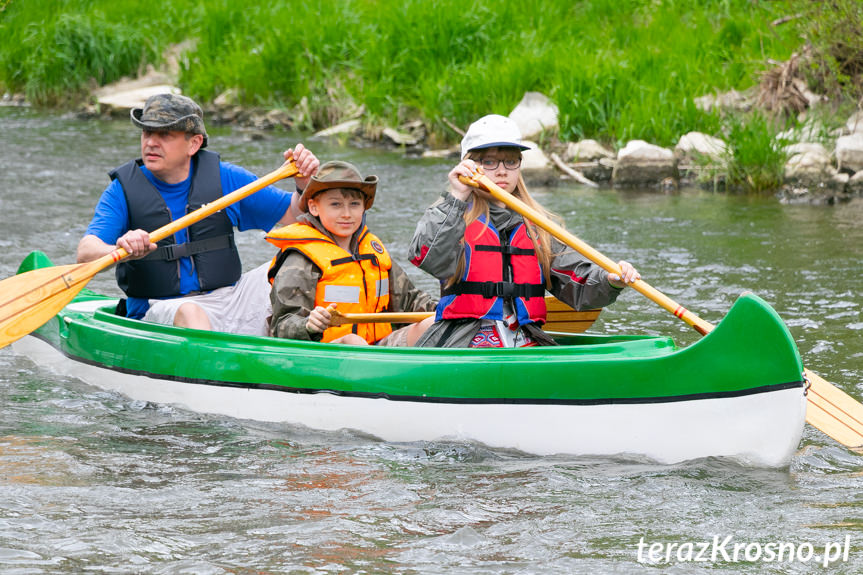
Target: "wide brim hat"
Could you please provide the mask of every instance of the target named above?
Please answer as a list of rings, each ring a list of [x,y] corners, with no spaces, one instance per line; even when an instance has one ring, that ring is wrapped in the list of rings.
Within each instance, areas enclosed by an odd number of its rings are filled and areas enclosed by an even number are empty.
[[[332,189],[352,189],[361,192],[365,198],[365,209],[367,210],[373,205],[378,179],[377,175],[371,175],[364,178],[356,167],[348,162],[338,161],[330,161],[321,165],[317,173],[311,177],[310,181],[299,200],[299,207],[302,212],[308,211],[308,200],[321,192]]]
[[[522,142],[522,134],[515,121],[505,116],[491,114],[481,118],[470,125],[461,142],[461,156],[463,160],[470,151],[495,147],[509,147],[523,150],[530,148]]]
[[[191,99],[185,96],[169,93],[152,95],[146,101],[143,108],[133,108],[130,113],[133,124],[144,130],[159,132],[177,131],[194,134],[201,134],[203,138],[202,149],[208,145],[208,136],[205,128],[202,109]]]

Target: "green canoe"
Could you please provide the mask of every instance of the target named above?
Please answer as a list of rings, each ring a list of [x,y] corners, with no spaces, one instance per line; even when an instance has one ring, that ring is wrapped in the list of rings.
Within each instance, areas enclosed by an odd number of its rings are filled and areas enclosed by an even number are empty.
[[[560,346],[513,349],[426,349],[347,346],[190,330],[141,322],[113,314],[116,300],[85,289],[58,315],[35,332],[12,345],[16,352],[101,388],[119,391],[134,399],[178,405],[196,411],[248,419],[304,425],[321,430],[354,429],[395,443],[446,439],[477,441],[492,447],[516,449],[531,454],[630,454],[668,463],[709,456],[726,456],[754,465],[786,466],[800,441],[806,410],[801,358],[790,334],[778,314],[756,295],[742,295],[711,334],[681,350],[669,338],[645,335],[557,335]],[[52,265],[45,255],[35,251],[23,261],[19,273]]]

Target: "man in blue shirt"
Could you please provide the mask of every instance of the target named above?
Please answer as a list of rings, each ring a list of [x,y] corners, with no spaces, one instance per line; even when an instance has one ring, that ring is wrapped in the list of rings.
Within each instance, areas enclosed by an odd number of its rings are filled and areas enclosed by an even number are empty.
[[[92,220],[78,246],[77,262],[89,262],[121,247],[131,255],[116,266],[117,282],[126,295],[125,314],[129,317],[184,327],[265,335],[269,301],[269,286],[266,276],[267,264],[243,274],[232,230],[260,229],[265,231],[294,222],[299,211],[292,195],[271,185],[155,244],[150,241],[148,233],[257,179],[247,170],[219,160],[219,155],[205,150],[208,140],[201,108],[190,98],[173,94],[161,94],[150,97],[143,107],[131,110],[132,123],[142,129],[140,158],[110,171],[112,182],[101,195]],[[292,156],[301,175],[295,178],[297,199],[320,164],[312,151],[299,144],[284,152],[285,160]]]

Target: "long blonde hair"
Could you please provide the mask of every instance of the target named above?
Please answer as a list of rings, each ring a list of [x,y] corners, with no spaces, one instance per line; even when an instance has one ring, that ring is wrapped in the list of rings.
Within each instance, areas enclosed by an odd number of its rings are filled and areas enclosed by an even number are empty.
[[[546,282],[546,288],[550,287],[550,267],[553,256],[551,248],[551,235],[523,217],[526,231],[532,242]],[[465,222],[468,226],[482,215],[485,219],[486,227],[490,221],[489,204],[485,195],[474,193],[469,208],[464,215]],[[550,218],[559,221],[560,217],[546,210],[530,195],[519,167],[519,175],[516,187],[512,194],[533,209]],[[445,287],[450,287],[459,281],[464,272],[465,260],[464,249],[460,254],[455,274],[447,280]],[[479,162],[482,155],[482,151],[471,151],[464,157]]]

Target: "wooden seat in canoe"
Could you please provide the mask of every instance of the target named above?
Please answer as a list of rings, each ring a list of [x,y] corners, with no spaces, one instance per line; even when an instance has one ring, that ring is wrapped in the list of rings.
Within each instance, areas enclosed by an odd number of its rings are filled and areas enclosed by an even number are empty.
[[[553,296],[547,295],[545,299],[547,313],[546,322],[543,327],[545,331],[574,334],[583,332],[590,328],[600,314],[601,309],[592,309],[581,311],[577,311]],[[343,314],[337,310],[331,310],[332,318],[331,325],[342,325],[348,323],[390,322],[394,324],[406,324],[421,321],[435,312],[355,313]]]
[[[542,328],[546,331],[568,333],[580,333],[588,330],[598,317],[602,309],[593,309],[581,311],[577,311],[553,296],[548,295],[545,299],[546,301],[547,315],[546,323]]]

